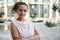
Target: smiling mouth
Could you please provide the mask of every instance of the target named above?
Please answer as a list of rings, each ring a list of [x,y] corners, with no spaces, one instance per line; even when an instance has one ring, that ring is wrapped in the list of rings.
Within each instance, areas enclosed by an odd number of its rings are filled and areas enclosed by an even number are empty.
[[[20,15],[23,16],[25,15]]]

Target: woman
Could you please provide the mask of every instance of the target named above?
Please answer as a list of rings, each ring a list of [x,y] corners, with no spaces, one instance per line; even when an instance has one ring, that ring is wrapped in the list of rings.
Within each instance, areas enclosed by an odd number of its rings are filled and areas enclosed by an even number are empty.
[[[40,40],[40,38],[39,34],[33,24],[34,23],[30,21],[25,19],[26,13],[28,10],[28,5],[26,3],[22,2],[18,2],[14,5],[13,10],[14,11],[16,12],[18,16],[16,20],[12,20],[11,27],[11,31],[12,39],[15,40]]]

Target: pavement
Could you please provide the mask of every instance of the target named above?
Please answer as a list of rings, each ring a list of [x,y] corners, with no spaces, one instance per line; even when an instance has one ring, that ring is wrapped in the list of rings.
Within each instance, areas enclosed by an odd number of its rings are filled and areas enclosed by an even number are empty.
[[[40,39],[43,40],[60,40],[60,25],[53,27],[48,27],[43,23],[38,23],[40,22],[36,23],[35,23],[40,34]]]
[[[40,34],[40,40],[60,40],[60,25],[55,27],[47,27],[44,23],[40,22],[36,23],[34,23],[36,27]],[[3,27],[1,25],[0,27],[0,40],[12,40],[10,31],[9,30],[5,31],[4,32],[1,28]]]

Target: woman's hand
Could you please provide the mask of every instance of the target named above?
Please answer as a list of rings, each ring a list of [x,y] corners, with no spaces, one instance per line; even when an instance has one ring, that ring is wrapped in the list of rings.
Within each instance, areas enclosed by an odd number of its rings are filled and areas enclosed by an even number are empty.
[[[34,35],[33,40],[40,40],[40,36],[39,33],[35,27],[34,30]]]
[[[35,35],[32,40],[40,40],[40,36],[39,35]]]

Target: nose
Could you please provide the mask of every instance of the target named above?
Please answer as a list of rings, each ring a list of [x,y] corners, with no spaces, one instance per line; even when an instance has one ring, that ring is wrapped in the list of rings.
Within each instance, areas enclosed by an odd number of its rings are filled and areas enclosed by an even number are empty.
[[[24,11],[22,11],[22,14],[24,14]]]
[[[25,12],[23,11],[22,10],[21,15],[24,15]]]

